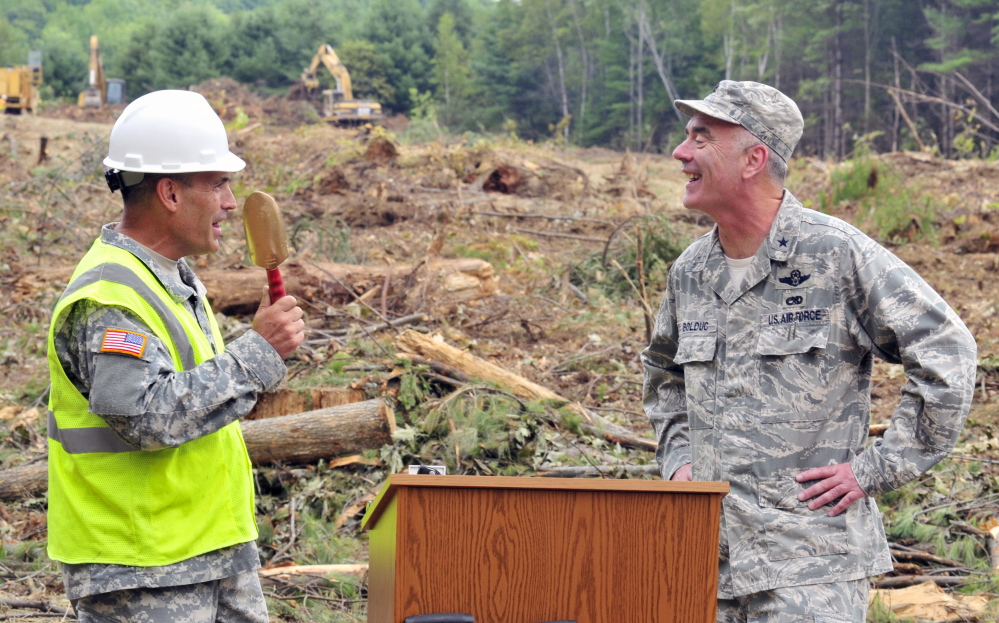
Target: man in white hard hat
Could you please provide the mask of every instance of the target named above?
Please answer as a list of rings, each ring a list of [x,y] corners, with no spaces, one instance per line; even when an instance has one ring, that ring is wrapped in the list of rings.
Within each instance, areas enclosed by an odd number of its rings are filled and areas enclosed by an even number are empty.
[[[657,458],[664,479],[726,481],[731,485],[721,515],[718,602],[718,623],[864,623],[867,611],[868,577],[893,569],[875,495],[897,488],[931,468],[953,448],[970,406],[977,365],[975,340],[954,311],[917,273],[859,230],[836,218],[804,208],[783,185],[788,161],[803,131],[803,119],[793,100],[767,84],[724,80],[704,100],[677,100],[674,107],[689,118],[685,138],[673,153],[688,178],[683,205],[712,215],[717,226],[690,246],[673,264],[651,342],[642,355],[645,371],[644,406],[659,440]],[[875,358],[904,365],[907,382],[885,436],[868,445],[872,364]]]
[[[104,225],[100,237],[82,259],[54,311],[47,347],[52,387],[49,404],[49,556],[63,563],[65,589],[80,621],[268,621],[267,610],[256,573],[259,565],[251,467],[238,420],[250,411],[258,392],[273,389],[286,374],[284,360],[304,340],[302,312],[291,295],[270,303],[265,294],[249,332],[225,345],[202,285],[183,258],[217,251],[222,223],[236,204],[229,181],[246,163],[230,152],[223,123],[199,93],[161,90],[139,98],[125,109],[112,130],[106,164],[109,188],[122,192],[124,207],[121,222]]]

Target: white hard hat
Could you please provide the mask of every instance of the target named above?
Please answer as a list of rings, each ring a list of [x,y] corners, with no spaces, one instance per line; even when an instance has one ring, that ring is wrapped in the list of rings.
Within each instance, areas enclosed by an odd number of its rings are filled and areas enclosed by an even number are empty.
[[[150,93],[137,99],[127,106],[116,122],[110,135],[109,153],[102,163],[107,167],[121,171],[164,174],[212,171],[235,172],[245,168],[245,162],[229,151],[227,135],[223,123],[202,95],[191,91],[165,90]]]

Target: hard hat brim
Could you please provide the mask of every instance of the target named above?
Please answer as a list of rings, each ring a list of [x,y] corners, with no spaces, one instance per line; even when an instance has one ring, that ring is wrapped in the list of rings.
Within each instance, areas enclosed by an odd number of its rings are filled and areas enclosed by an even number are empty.
[[[130,171],[154,174],[175,174],[214,171],[235,173],[245,168],[246,162],[234,154],[228,152],[218,159],[209,163],[183,163],[158,165],[146,164],[135,166],[129,165],[124,162],[115,161],[109,156],[103,160],[103,166],[122,171]]]

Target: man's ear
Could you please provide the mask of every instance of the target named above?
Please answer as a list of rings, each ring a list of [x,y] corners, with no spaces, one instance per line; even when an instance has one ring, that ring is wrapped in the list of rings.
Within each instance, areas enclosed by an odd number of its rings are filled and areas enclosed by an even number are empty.
[[[743,170],[743,178],[747,180],[755,176],[764,172],[770,157],[769,150],[763,144],[758,144],[751,147],[745,152],[746,160]]]
[[[155,187],[156,195],[159,200],[169,212],[174,213],[179,209],[181,200],[181,185],[175,180],[169,177],[165,177],[158,180]]]

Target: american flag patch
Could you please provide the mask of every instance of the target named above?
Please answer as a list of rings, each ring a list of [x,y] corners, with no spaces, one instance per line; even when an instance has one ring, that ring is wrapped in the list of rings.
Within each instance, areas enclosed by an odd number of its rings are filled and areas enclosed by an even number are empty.
[[[129,331],[109,328],[105,332],[101,346],[101,352],[111,352],[127,354],[137,357],[141,357],[143,353],[147,340],[147,336],[137,333]]]

